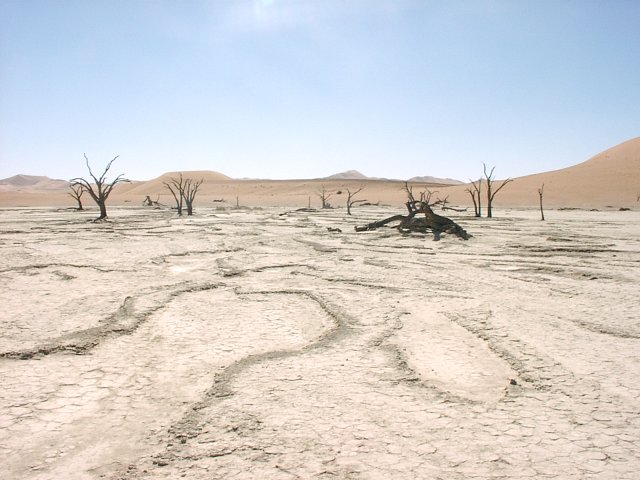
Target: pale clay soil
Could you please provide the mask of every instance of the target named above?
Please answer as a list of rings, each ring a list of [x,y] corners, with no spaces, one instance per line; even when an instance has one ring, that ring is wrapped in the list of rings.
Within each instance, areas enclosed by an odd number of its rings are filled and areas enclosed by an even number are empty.
[[[286,209],[198,210],[196,216],[179,218],[169,210],[113,207],[108,223],[87,223],[96,213],[38,208],[0,210],[0,384],[0,477],[4,479],[455,479],[479,478],[638,479],[640,465],[640,212],[549,211],[544,223],[533,210],[498,210],[494,219],[476,219],[466,214],[450,215],[475,237],[466,242],[447,234],[438,243],[423,235],[402,235],[390,228],[355,234],[353,226],[402,212],[392,208],[360,207],[349,218],[343,209],[280,215]]]

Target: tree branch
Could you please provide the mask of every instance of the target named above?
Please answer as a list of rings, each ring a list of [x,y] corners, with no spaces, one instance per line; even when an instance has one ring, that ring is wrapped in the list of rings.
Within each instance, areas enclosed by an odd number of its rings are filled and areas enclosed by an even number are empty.
[[[493,199],[498,192],[505,186],[509,183],[510,183],[514,180],[511,178],[506,178],[508,179],[504,180],[502,184],[496,189],[492,192],[491,198],[493,201]]]

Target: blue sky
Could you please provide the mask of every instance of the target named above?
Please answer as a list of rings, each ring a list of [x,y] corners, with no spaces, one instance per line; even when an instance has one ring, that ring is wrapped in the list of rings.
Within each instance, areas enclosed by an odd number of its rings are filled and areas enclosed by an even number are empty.
[[[633,0],[572,1],[286,0],[81,0],[0,0],[0,179],[19,173],[64,178],[85,175],[83,152],[88,155],[96,171],[118,153],[120,157],[112,169],[137,180],[151,179],[167,171],[215,170],[236,178],[314,178],[354,168],[369,176],[400,178],[425,175],[463,179],[480,176],[483,162],[496,167],[497,177],[522,175],[572,166],[607,148],[640,135],[640,2]]]

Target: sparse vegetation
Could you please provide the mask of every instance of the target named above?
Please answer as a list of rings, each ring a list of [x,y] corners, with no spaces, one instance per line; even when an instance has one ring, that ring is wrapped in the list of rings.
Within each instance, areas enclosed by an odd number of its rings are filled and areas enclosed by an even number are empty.
[[[183,211],[183,206],[186,205],[187,211],[187,215],[190,216],[193,214],[193,203],[199,189],[203,182],[203,178],[196,182],[192,178],[184,179],[182,173],[180,173],[178,178],[172,178],[167,182],[163,182],[172,195],[176,203],[176,209],[179,216],[181,216]]]
[[[478,182],[470,180],[472,187],[465,189],[471,196],[474,207],[475,217],[481,217],[482,215],[481,193],[482,187],[482,177],[476,181]]]
[[[494,180],[493,173],[496,167],[492,167],[489,173],[487,173],[487,166],[483,162],[483,167],[485,179],[487,184],[487,218],[492,218],[492,211],[493,201],[496,194],[504,187],[509,183],[513,181],[513,178],[508,178],[502,182],[500,186],[495,189],[493,188]]]
[[[200,181],[195,181],[191,179],[187,179],[185,182],[184,197],[187,209],[187,215],[190,216],[193,214],[193,203],[196,196],[199,188],[203,184],[203,179],[198,180]]]
[[[68,192],[70,196],[75,199],[78,205],[76,209],[76,210],[81,211],[85,210],[84,209],[82,203],[81,198],[84,192],[84,188],[82,185],[78,184],[71,184],[70,186],[71,192]]]
[[[321,207],[322,209],[326,209],[331,208],[331,206],[328,200],[332,197],[333,193],[326,189],[325,185],[322,185],[320,190],[317,194],[321,201]]]
[[[430,202],[433,192],[425,190],[420,193],[420,199],[416,200],[413,194],[412,188],[405,182],[405,189],[407,194],[408,200],[405,204],[408,210],[408,215],[397,215],[375,222],[362,226],[355,226],[356,232],[374,230],[388,224],[397,221],[401,222],[395,227],[402,233],[415,232],[424,233],[429,232],[433,233],[434,241],[440,240],[441,233],[451,233],[465,240],[471,237],[463,228],[449,218],[435,214],[432,209],[433,206],[441,204],[441,200],[431,203]],[[418,213],[424,214],[424,218],[421,217],[415,218]]]
[[[155,201],[151,199],[149,195],[147,195],[142,204],[144,206],[148,206],[152,207],[153,206],[158,207],[161,205],[159,201],[159,195],[157,196]]]
[[[91,197],[96,203],[100,210],[100,214],[96,221],[105,220],[107,216],[106,202],[113,189],[118,183],[129,182],[129,180],[124,178],[124,174],[118,175],[113,181],[109,182],[106,180],[106,176],[113,163],[119,156],[114,157],[108,164],[100,177],[96,177],[92,171],[89,162],[88,157],[84,154],[85,161],[90,175],[93,180],[93,184],[81,177],[74,178],[70,180],[72,187],[81,187],[88,192]]]
[[[544,182],[538,190],[539,198],[539,203],[541,215],[541,220],[545,222],[545,217],[543,207],[543,202],[544,186]]]
[[[360,187],[352,192],[351,189],[347,188],[347,214],[351,216],[351,209],[354,205],[359,203],[363,203],[367,201],[366,199],[360,200],[355,200],[355,196],[364,189],[364,187]]]
[[[178,179],[172,178],[167,182],[162,182],[165,186],[171,193],[176,203],[176,207],[177,213],[180,217],[182,214],[183,206],[183,202],[184,180],[181,172]]]

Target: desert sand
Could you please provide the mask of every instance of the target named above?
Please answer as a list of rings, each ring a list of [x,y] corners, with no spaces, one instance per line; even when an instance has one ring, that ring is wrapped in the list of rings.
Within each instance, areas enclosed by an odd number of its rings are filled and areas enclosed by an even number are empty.
[[[118,185],[108,202],[109,221],[94,224],[98,209],[85,195],[86,211],[76,211],[66,183],[43,177],[17,176],[0,185],[0,328],[0,477],[15,480],[76,479],[456,479],[479,478],[634,479],[640,470],[640,324],[637,305],[640,280],[640,138],[626,142],[568,169],[515,179],[495,198],[493,219],[475,217],[472,210],[445,213],[474,236],[466,241],[446,234],[436,243],[429,234],[402,234],[392,227],[356,233],[354,227],[405,211],[404,182],[366,179],[282,180],[233,180],[218,172],[185,172],[185,176],[204,179],[192,216],[177,216],[163,182],[179,174],[172,171],[154,180]],[[463,208],[471,205],[464,186],[418,185]],[[369,205],[357,205],[350,217],[345,210],[346,190],[360,188]],[[545,183],[546,222],[539,219],[537,189]],[[331,209],[317,209],[321,187],[333,192]],[[156,208],[141,205],[147,195],[163,204]]]
[[[536,207],[539,201],[538,190],[544,185],[544,205],[551,208],[615,209],[640,207],[640,136],[600,153],[580,164],[560,170],[516,178],[495,196],[494,205],[501,207]],[[231,206],[254,206],[321,207],[318,194],[323,187],[335,193],[329,201],[333,206],[344,208],[346,203],[346,190],[364,188],[357,198],[373,203],[400,207],[407,200],[403,181],[368,179],[356,179],[250,180],[234,179],[215,171],[184,171],[184,177],[203,181],[195,205],[202,207]],[[76,206],[75,201],[69,195],[68,183],[43,177],[31,177],[17,176],[0,185],[0,207],[55,206]],[[116,185],[108,204],[123,206],[140,206],[147,196],[168,206],[173,205],[173,198],[163,183],[181,174],[177,171],[166,173],[155,179]],[[416,190],[427,188],[434,193],[434,198],[446,199],[453,204],[473,209],[472,201],[466,190],[470,185],[449,185],[433,183],[414,183]],[[114,173],[127,172],[124,160],[119,164],[114,164]],[[478,172],[470,172],[470,177],[477,180],[482,174],[482,164],[478,164]],[[495,173],[495,186],[502,184],[498,167]],[[83,165],[79,163],[79,176],[84,176]],[[91,201],[85,193],[84,203],[90,205]]]
[[[450,215],[474,237],[466,242],[447,234],[437,243],[428,235],[402,235],[390,228],[357,234],[352,227],[399,212],[397,207],[359,206],[349,218],[342,209],[303,212],[282,208],[232,208],[218,205],[198,207],[196,216],[179,218],[169,209],[111,206],[109,222],[91,223],[97,211],[77,212],[64,208],[5,208],[0,210],[2,333],[0,341],[0,470],[6,479],[389,479],[546,478],[569,479],[633,479],[640,469],[640,326],[637,308],[640,276],[640,213],[636,211],[549,211],[543,223],[534,209],[496,209],[496,219],[476,219],[470,212]]]

